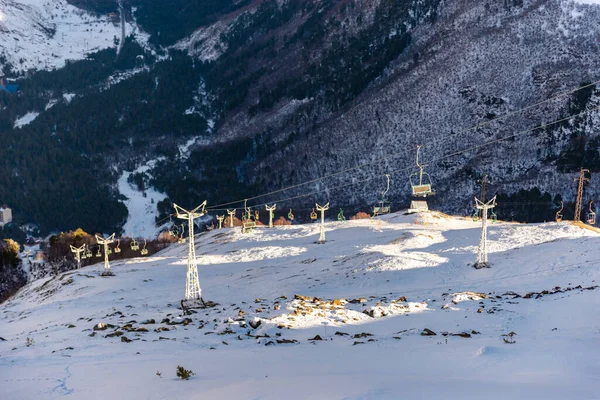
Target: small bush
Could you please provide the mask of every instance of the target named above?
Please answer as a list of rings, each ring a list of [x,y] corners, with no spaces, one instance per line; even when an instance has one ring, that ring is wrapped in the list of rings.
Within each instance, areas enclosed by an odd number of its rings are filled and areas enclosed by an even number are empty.
[[[370,215],[364,212],[358,212],[358,213],[351,217],[350,219],[353,220],[363,219],[367,219],[371,217]]]
[[[282,216],[279,217],[279,218],[273,221],[273,225],[276,226],[288,225],[292,225],[292,222],[288,220]]]
[[[179,377],[182,379],[187,380],[192,376],[196,374],[191,371],[192,370],[187,370],[181,366],[178,366],[176,371],[177,377]]]
[[[242,226],[242,222],[239,218],[235,217],[233,217],[233,226],[236,227],[240,227]],[[230,216],[226,217],[223,223],[223,227],[230,227]]]
[[[35,343],[35,341],[31,338],[27,337],[26,340],[26,347],[30,347],[34,345]]]

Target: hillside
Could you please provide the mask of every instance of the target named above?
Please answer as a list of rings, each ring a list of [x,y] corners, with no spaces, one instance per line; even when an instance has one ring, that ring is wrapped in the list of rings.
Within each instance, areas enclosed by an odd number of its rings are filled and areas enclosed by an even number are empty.
[[[121,11],[113,1],[101,0],[59,2],[54,10],[42,0],[27,0],[36,5],[40,18],[28,21],[51,32],[39,43],[24,34],[18,40],[31,42],[31,61],[42,44],[52,49],[63,44],[54,34],[76,16],[78,29],[93,29],[99,41],[119,30],[122,14],[127,36],[105,48],[72,50],[83,58],[66,64],[64,68],[34,72],[8,71],[6,76],[21,85],[18,97],[0,93],[0,131],[6,139],[6,163],[0,164],[0,191],[24,222],[35,221],[44,232],[81,227],[89,231],[118,231],[141,225],[139,210],[127,209],[124,197],[137,190],[136,199],[150,189],[154,195],[143,207],[159,221],[168,216],[172,202],[189,206],[206,200],[215,205],[294,186],[276,196],[260,198],[256,203],[277,201],[281,207],[303,208],[315,201],[329,200],[334,207],[366,211],[377,201],[389,172],[392,180],[389,196],[396,208],[407,207],[410,195],[409,175],[415,171],[414,156],[416,145],[424,145],[422,155],[436,192],[430,203],[440,211],[470,214],[478,180],[488,173],[491,191],[504,196],[498,210],[501,216],[529,222],[550,220],[563,199],[571,215],[575,191],[572,179],[580,167],[600,172],[598,127],[600,102],[598,49],[600,5],[590,1],[511,0],[492,4],[473,0],[368,1],[346,0],[200,2],[187,0],[169,2],[125,0]],[[594,177],[586,190],[585,201],[595,199],[600,193]],[[55,51],[57,67],[73,55]],[[131,188],[123,188],[123,177],[131,177]],[[146,226],[138,231],[153,232],[155,228]],[[1,38],[13,38],[4,29]],[[532,213],[529,204],[540,206]]]
[[[599,305],[598,284],[597,232],[565,223],[532,224],[498,223],[489,228],[490,269],[472,269],[480,224],[435,212],[414,216],[391,214],[381,219],[326,223],[327,243],[317,246],[317,224],[261,229],[244,236],[236,229],[217,230],[196,236],[199,274],[204,298],[219,303],[217,307],[184,317],[177,306],[184,292],[187,245],[175,245],[153,256],[112,264],[116,277],[100,278],[101,264],[31,283],[0,307],[0,379],[6,398],[182,398],[196,397],[276,399],[287,398],[377,399],[418,398],[526,398],[536,399],[595,398],[600,367],[595,350],[600,334],[596,311]],[[178,364],[197,373],[185,383],[174,376]],[[102,322],[107,330],[92,329]],[[424,336],[426,327],[436,335]]]

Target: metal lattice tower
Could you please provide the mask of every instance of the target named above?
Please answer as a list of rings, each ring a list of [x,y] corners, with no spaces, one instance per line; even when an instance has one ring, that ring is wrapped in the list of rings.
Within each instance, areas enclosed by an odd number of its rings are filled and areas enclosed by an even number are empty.
[[[583,195],[584,183],[590,179],[585,178],[585,173],[590,171],[586,169],[581,169],[579,177],[574,180],[579,182],[578,187],[576,203],[575,208],[574,221],[580,221],[581,208],[581,204]]]
[[[228,208],[227,212],[229,215],[230,228],[233,228],[234,226],[234,224],[233,223],[236,211],[236,209],[230,210]]]
[[[200,285],[198,275],[195,251],[194,234],[194,219],[204,216],[206,214],[205,207],[207,202],[205,200],[202,204],[190,211],[186,210],[175,204],[173,204],[177,218],[187,220],[188,224],[189,237],[188,238],[188,253],[187,270],[186,283],[185,302],[189,303],[188,306],[195,306],[198,300],[202,301]]]
[[[269,223],[268,227],[270,228],[273,228],[273,220],[274,212],[276,209],[276,204],[272,204],[274,205],[270,207],[267,205],[265,205],[267,211],[269,211]]]
[[[222,215],[220,216],[216,216],[216,217],[219,222],[219,229],[223,229],[222,228],[223,221],[225,217]]]
[[[481,234],[479,247],[478,251],[477,260],[474,266],[476,269],[485,268],[489,268],[488,258],[487,253],[487,223],[488,209],[494,208],[496,205],[496,195],[491,200],[486,203],[484,203],[476,198],[475,197],[476,208],[481,210],[482,216],[482,230]]]
[[[75,258],[77,262],[78,266],[78,270],[81,266],[81,253],[85,252],[86,245],[84,244],[78,248],[75,247],[71,245],[70,246],[71,251],[75,254]]]
[[[325,243],[325,236],[324,219],[324,215],[325,211],[329,209],[329,202],[324,206],[320,206],[320,205],[316,203],[316,209],[321,213],[321,217],[320,234],[318,242],[320,244]]]
[[[108,248],[109,244],[114,242],[115,233],[106,238],[104,238],[96,234],[95,238],[98,244],[104,246],[104,270],[100,276],[114,276],[114,274],[111,270],[109,262],[109,255]]]

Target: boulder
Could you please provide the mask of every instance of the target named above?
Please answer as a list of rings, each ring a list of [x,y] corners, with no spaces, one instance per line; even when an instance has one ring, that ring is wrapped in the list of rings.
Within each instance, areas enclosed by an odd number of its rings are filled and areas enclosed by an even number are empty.
[[[435,332],[427,328],[426,328],[421,332],[421,336],[433,336],[438,335]]]
[[[249,322],[249,324],[253,329],[257,329],[261,324],[262,322],[260,318],[255,317],[255,318],[251,319],[253,320]]]

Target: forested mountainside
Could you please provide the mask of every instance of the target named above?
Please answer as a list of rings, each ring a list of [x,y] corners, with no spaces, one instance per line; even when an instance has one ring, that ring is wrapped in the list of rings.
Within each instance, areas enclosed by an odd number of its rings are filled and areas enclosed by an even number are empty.
[[[151,185],[169,196],[157,205],[164,215],[173,201],[187,207],[208,199],[210,206],[309,181],[313,183],[256,200],[255,204],[278,200],[281,207],[307,206],[315,200],[350,209],[372,206],[385,186],[384,173],[391,173],[390,197],[396,208],[408,205],[416,145],[423,144],[422,155],[436,192],[430,205],[448,212],[469,212],[478,178],[487,173],[493,181],[489,191],[503,194],[499,216],[541,220],[550,218],[560,199],[574,200],[573,172],[584,166],[593,172],[586,199],[599,194],[594,175],[600,168],[598,133],[600,94],[594,83],[600,79],[600,6],[570,1],[381,0],[233,1],[220,2],[124,0],[121,9],[115,1],[68,1],[114,28],[121,12],[129,27],[123,44],[117,36],[111,46],[93,51],[52,70],[22,70],[2,51],[3,72],[21,86],[17,96],[0,92],[0,129],[6,148],[0,167],[0,200],[11,205],[25,220],[37,222],[45,230],[81,227],[90,231],[119,229],[128,217],[115,183],[123,170],[132,170],[152,159],[153,167],[132,177],[139,189]],[[486,146],[481,144],[561,119],[565,121]],[[327,178],[315,179],[363,164],[369,165]],[[588,83],[590,87],[567,95],[560,94]],[[282,199],[318,192],[284,204]],[[0,22],[0,37],[15,34],[1,28],[7,21]],[[522,112],[513,112],[543,102]]]

